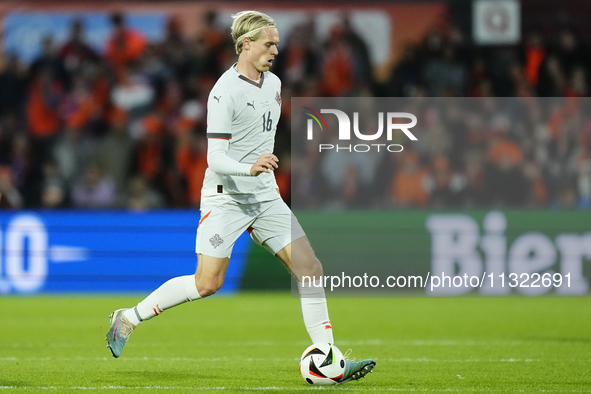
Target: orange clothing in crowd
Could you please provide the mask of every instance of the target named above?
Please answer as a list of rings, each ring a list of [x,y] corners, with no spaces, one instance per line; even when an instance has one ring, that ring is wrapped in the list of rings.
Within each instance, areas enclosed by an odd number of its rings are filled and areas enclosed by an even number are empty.
[[[283,171],[279,170],[274,173],[277,185],[279,189],[280,194],[284,200],[288,200],[290,195],[291,183],[291,175],[289,171]]]
[[[525,69],[526,77],[528,81],[531,86],[537,86],[540,66],[545,57],[545,52],[543,48],[537,48],[533,47],[526,50],[526,60]]]
[[[163,149],[161,145],[158,141],[141,141],[139,149],[139,166],[141,174],[147,179],[151,179],[155,177],[160,169],[160,165],[162,156],[162,151]]]
[[[423,186],[425,179],[428,175],[428,171],[424,168],[420,168],[415,172],[409,172],[402,170],[397,172],[393,180],[391,187],[391,194],[395,197],[397,204],[404,205],[424,206],[428,203],[429,197]]]
[[[224,39],[224,34],[221,32],[215,29],[210,29],[205,32],[204,37],[205,43],[208,49],[212,50],[216,48],[221,45]]]
[[[323,93],[329,96],[339,96],[352,88],[353,84],[353,68],[351,55],[347,47],[341,46],[337,46],[337,47],[329,51],[326,57],[324,68],[324,76],[321,82]]]
[[[161,119],[156,115],[148,115],[142,119],[141,123],[144,129],[145,133],[144,139],[139,143],[139,167],[142,174],[146,179],[151,179],[156,176],[161,169],[161,165],[164,148],[160,139],[161,134],[164,132],[164,125]]]
[[[123,109],[118,107],[112,107],[107,113],[107,119],[110,124],[122,124],[126,122],[127,122],[128,118],[127,112]]]
[[[174,134],[178,136],[182,135],[182,134],[190,132],[190,130],[198,124],[198,122],[192,119],[188,118],[184,116],[180,116],[179,118],[175,120],[174,124],[172,129]]]
[[[79,129],[85,126],[90,120],[94,112],[95,108],[94,101],[91,95],[83,98],[78,102],[78,106],[76,110],[67,116],[66,120],[66,124],[70,127],[74,128]]]
[[[495,164],[499,164],[503,158],[507,158],[515,165],[521,164],[523,157],[522,151],[518,144],[506,139],[502,139],[493,144],[493,146],[489,149],[488,156],[488,160]]]
[[[544,181],[543,178],[538,178],[540,179],[536,179],[533,183],[533,193],[537,203],[541,205],[546,205],[549,199],[547,189]]]
[[[110,92],[109,81],[103,74],[97,78],[93,84],[93,99],[95,108],[101,115],[107,108],[109,103],[110,97]]]
[[[60,120],[57,112],[57,108],[51,108],[45,101],[43,97],[42,90],[40,82],[36,81],[31,86],[29,99],[27,106],[28,127],[33,135],[39,137],[53,136],[57,133],[60,127]],[[57,91],[61,90],[61,86],[56,82],[51,85],[50,89]]]
[[[165,125],[159,116],[152,114],[146,116],[142,119],[141,123],[147,135],[148,134],[154,134],[158,135],[164,133],[165,129]]]
[[[187,181],[188,185],[188,193],[191,204],[197,206],[200,204],[201,194],[205,173],[205,171],[208,167],[206,154],[195,154],[191,146],[186,145],[179,148],[176,153],[176,158],[177,166]]]
[[[130,62],[138,59],[142,55],[147,44],[146,40],[140,32],[128,29],[125,29],[114,33],[107,41],[105,47],[105,54],[107,58],[116,68],[120,68]]]

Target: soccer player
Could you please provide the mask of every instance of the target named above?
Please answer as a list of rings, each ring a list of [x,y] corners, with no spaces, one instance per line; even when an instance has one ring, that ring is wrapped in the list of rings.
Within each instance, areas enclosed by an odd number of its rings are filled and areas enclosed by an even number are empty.
[[[133,308],[117,310],[111,314],[111,324],[107,334],[108,345],[114,357],[119,357],[129,336],[140,323],[160,314],[167,309],[188,301],[194,301],[211,295],[221,288],[233,246],[244,230],[248,230],[253,240],[280,259],[297,279],[304,323],[313,343],[322,342],[334,343],[323,286],[316,287],[300,283],[304,275],[321,277],[322,269],[302,229],[289,208],[281,198],[272,172],[278,167],[278,159],[273,153],[276,128],[280,116],[281,96],[281,81],[269,70],[278,51],[279,36],[274,20],[267,15],[254,11],[244,11],[233,16],[232,35],[239,58],[237,62],[221,76],[210,93],[208,101],[207,129],[208,147],[207,155],[208,165],[202,190],[201,217],[196,236],[197,269],[195,274],[173,278],[165,283]],[[340,383],[357,380],[371,372],[375,365],[373,360],[348,361]]]

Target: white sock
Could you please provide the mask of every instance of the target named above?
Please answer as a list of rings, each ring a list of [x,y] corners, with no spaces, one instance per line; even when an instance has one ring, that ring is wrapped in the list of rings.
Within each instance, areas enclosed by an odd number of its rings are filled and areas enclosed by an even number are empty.
[[[322,286],[322,280],[316,280],[311,287],[310,282],[306,282],[304,286],[298,282],[298,289],[300,296],[302,314],[305,326],[313,343],[326,342],[334,344],[332,329],[328,314],[327,305],[324,288]]]
[[[135,307],[124,312],[124,316],[131,322],[136,325],[142,322],[160,314],[165,310],[181,304],[188,301],[192,301],[201,298],[195,284],[195,279],[194,275],[187,275],[170,279],[153,292]]]

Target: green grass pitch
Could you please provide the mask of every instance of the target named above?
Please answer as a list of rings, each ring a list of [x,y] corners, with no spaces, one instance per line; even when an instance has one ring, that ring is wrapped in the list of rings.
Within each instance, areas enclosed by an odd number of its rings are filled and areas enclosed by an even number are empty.
[[[0,392],[138,392],[166,393],[187,392],[260,392],[299,393],[308,391],[403,392],[591,392],[591,312],[589,299],[542,298],[468,299],[391,298],[387,299],[329,299],[329,308],[337,346],[344,351],[350,348],[358,359],[373,357],[377,362],[376,370],[365,379],[334,387],[313,387],[305,383],[298,372],[298,358],[310,343],[301,318],[298,300],[285,293],[244,293],[231,297],[216,296],[172,309],[142,325],[132,336],[120,359],[112,358],[104,340],[109,314],[114,309],[135,304],[141,297],[89,297],[0,297]]]

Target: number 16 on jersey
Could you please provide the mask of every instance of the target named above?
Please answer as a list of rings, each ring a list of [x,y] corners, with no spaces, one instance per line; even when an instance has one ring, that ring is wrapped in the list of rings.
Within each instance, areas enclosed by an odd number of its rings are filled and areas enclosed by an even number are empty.
[[[263,122],[263,132],[270,132],[272,129],[272,124],[273,122],[271,118],[271,111],[269,111],[268,114],[263,114],[263,118],[262,116]]]

